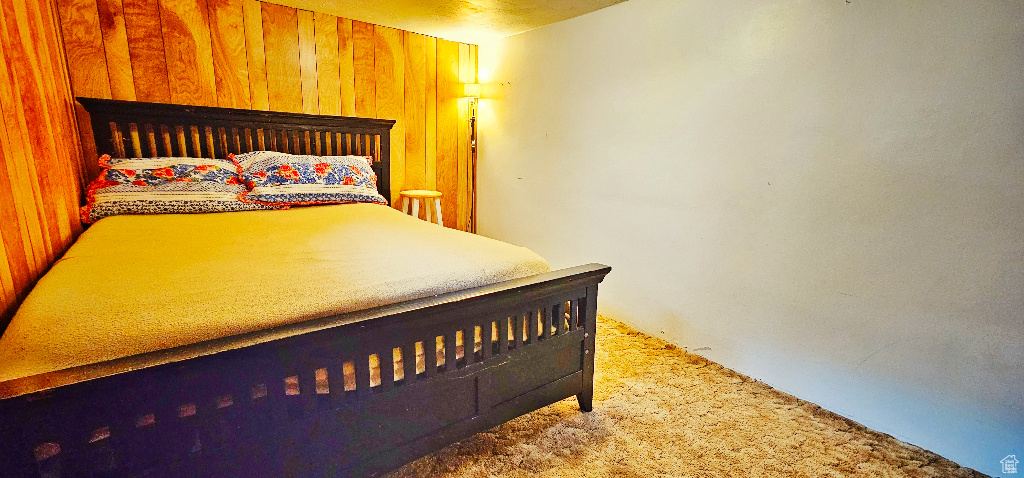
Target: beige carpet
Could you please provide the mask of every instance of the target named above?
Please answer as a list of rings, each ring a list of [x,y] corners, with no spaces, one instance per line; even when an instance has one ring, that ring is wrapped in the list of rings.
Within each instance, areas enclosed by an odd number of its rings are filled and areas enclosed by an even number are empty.
[[[865,427],[654,338],[639,333],[615,321],[603,318],[598,323],[594,411],[581,414],[573,397],[474,436],[399,469],[391,477],[723,477],[956,477],[985,476],[941,457]]]

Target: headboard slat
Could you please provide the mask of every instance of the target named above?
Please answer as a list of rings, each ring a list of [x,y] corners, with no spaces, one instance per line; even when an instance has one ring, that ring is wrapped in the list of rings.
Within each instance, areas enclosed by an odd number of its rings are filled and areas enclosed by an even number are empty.
[[[90,114],[98,152],[121,158],[128,157],[129,151],[136,157],[170,156],[181,157],[226,158],[228,154],[264,150],[313,155],[372,155],[380,193],[390,201],[390,132],[395,120],[290,113],[85,98],[76,98]]]
[[[130,136],[134,157],[143,157],[139,135],[138,126],[136,123],[130,123],[129,126]]]
[[[178,149],[177,150],[177,157],[184,157],[188,156],[187,147],[187,142],[185,133],[185,129],[183,125],[175,125],[175,137],[176,135]]]
[[[171,157],[175,156],[172,144],[173,144],[172,137],[170,132],[170,128],[165,124],[160,124],[161,137],[163,142],[165,157]]]
[[[112,121],[108,123],[111,134],[110,142],[112,147],[109,153],[112,156],[118,158],[125,158],[123,140],[119,125],[115,122]]]
[[[146,124],[145,127],[147,143],[147,147],[150,157],[158,157],[159,155],[157,148],[154,127],[154,125],[150,124]]]
[[[190,125],[188,128],[188,138],[190,139],[192,148],[190,152],[187,156],[197,157],[198,158],[205,157],[202,150],[202,143],[198,126]]]
[[[220,151],[215,140],[213,128],[210,126],[206,126],[200,129],[204,132],[205,144],[204,152],[208,155],[203,157],[216,158],[225,158],[227,155]]]

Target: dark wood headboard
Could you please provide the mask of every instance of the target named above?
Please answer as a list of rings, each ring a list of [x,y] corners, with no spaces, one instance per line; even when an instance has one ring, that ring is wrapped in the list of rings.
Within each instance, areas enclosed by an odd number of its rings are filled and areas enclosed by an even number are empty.
[[[390,203],[390,132],[395,120],[303,114],[100,99],[78,97],[77,101],[89,112],[98,153],[117,158],[134,157],[185,157],[226,158],[228,154],[264,150],[310,155],[361,155],[374,157],[373,168],[378,178],[378,190]]]

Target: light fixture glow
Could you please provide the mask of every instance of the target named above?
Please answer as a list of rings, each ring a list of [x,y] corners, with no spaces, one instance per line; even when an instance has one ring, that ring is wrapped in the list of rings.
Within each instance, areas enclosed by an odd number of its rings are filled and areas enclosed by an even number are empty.
[[[464,90],[463,95],[465,97],[476,98],[480,97],[480,83],[465,83],[463,86]]]

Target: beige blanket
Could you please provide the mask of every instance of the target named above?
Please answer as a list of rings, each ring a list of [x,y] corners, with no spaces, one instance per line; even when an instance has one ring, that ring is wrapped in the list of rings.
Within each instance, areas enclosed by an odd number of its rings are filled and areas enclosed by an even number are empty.
[[[427,223],[381,205],[349,204],[284,210],[184,215],[118,216],[102,219],[89,228],[30,293],[0,340],[0,381],[8,380],[278,326],[284,324],[408,300],[545,272],[551,269],[543,259],[528,249]]]

